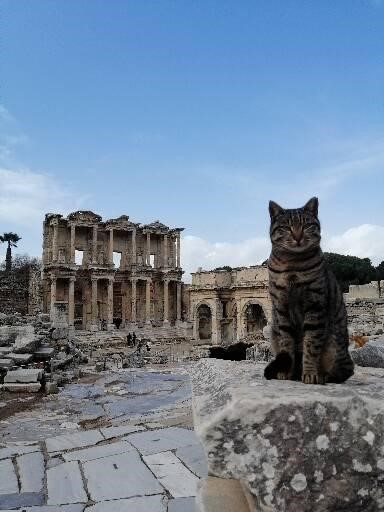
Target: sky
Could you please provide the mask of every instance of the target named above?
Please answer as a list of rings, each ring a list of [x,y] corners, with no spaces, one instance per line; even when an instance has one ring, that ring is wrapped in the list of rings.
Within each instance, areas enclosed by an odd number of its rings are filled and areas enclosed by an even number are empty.
[[[127,214],[135,222],[147,223],[157,219],[172,227],[183,227],[182,258],[186,281],[195,269],[259,264],[270,252],[268,202],[271,198],[285,207],[300,207],[313,195],[319,196],[324,249],[369,258],[376,264],[384,259],[384,0],[241,0],[112,0],[0,0],[0,232],[15,231],[22,237],[16,252],[39,256],[41,252],[43,218],[46,212],[68,213],[75,210],[92,210],[106,218]],[[5,254],[5,243],[0,248],[0,260]]]

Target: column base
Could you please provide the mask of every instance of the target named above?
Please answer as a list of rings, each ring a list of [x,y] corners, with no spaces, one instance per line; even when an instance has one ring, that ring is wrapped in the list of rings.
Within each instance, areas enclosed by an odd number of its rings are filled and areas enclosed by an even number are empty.
[[[107,324],[107,331],[111,331],[115,330],[116,327],[115,324],[111,323],[112,324]]]
[[[168,326],[169,324],[169,320],[163,320],[163,326]]]
[[[146,320],[145,323],[147,325],[152,325],[152,324],[151,320]]]
[[[97,332],[99,329],[97,324],[91,324],[89,328],[89,330],[93,332]]]

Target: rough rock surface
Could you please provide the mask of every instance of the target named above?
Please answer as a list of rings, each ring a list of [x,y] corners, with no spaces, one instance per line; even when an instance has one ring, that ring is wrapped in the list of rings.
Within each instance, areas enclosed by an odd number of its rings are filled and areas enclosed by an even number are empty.
[[[353,360],[357,365],[365,367],[384,368],[384,339],[379,341],[370,341],[361,348],[351,351],[351,356]]]
[[[242,480],[254,495],[256,510],[293,512],[358,511],[384,511],[384,370],[356,368],[356,375],[343,385],[329,384],[325,386],[308,385],[289,381],[266,381],[262,376],[265,365],[248,362],[231,362],[216,360],[203,360],[192,366],[193,402],[195,429],[208,455],[208,466],[210,475]]]

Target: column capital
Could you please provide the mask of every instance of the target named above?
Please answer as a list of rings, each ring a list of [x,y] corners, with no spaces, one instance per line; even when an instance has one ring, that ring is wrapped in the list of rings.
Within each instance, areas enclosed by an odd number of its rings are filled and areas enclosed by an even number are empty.
[[[93,282],[97,282],[99,279],[99,277],[97,276],[91,276],[91,281]]]
[[[76,277],[74,276],[70,276],[69,279],[69,281],[74,283],[76,281]]]

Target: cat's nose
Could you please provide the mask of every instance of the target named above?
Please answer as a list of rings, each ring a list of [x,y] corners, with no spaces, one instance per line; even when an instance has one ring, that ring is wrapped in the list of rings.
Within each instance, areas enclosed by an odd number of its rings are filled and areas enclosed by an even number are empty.
[[[303,237],[303,231],[302,227],[298,225],[295,225],[291,227],[291,229],[293,238],[298,242],[300,242]]]

